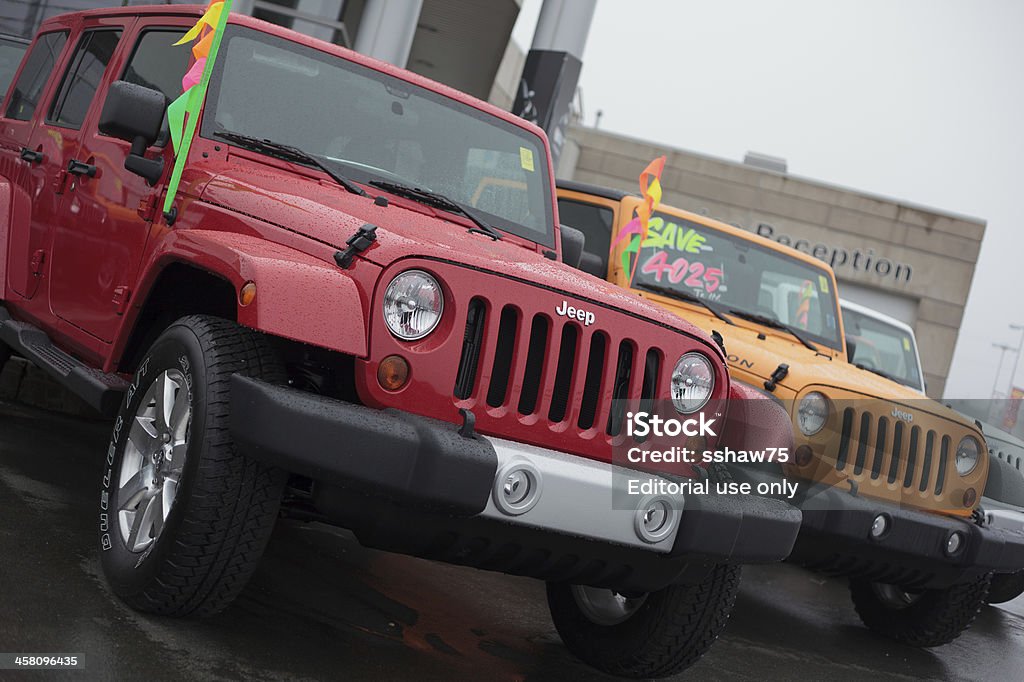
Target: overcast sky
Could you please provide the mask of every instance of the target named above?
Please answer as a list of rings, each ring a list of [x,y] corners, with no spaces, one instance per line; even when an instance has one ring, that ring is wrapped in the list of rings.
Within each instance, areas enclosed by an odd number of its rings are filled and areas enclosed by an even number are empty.
[[[1020,335],[1007,326],[1024,318],[1024,0],[598,0],[580,76],[588,126],[599,108],[604,112],[600,128],[739,161],[749,149],[786,158],[793,174],[986,219],[988,224],[946,390],[946,398],[989,398],[999,357],[992,342],[1017,345]],[[525,0],[514,37],[528,49],[541,1]],[[1007,354],[999,391],[1005,391],[1014,358]],[[1016,384],[1024,385],[1024,361]]]

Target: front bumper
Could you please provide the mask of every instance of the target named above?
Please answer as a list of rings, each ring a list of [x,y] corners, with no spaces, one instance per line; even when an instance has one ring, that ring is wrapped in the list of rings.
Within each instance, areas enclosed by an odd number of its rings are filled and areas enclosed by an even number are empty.
[[[650,498],[637,499],[635,507],[613,503],[613,495],[632,472],[616,466],[542,448],[480,435],[464,437],[454,425],[393,410],[376,410],[236,376],[232,380],[232,436],[241,450],[250,456],[315,481],[314,505],[331,521],[354,531],[364,544],[403,553],[540,578],[646,591],[689,580],[715,563],[779,562],[789,554],[799,529],[800,513],[784,502],[758,497],[675,496],[669,500],[676,511],[653,540],[637,531]],[[511,473],[525,472],[533,497],[526,504],[510,505],[501,492]]]
[[[803,518],[800,534],[790,560],[811,569],[834,575],[842,575],[912,588],[943,588],[972,581],[989,572],[1012,572],[1024,566],[1024,533],[995,526],[980,526],[970,520],[923,512],[852,494],[843,489],[800,482],[800,491],[792,503],[801,510]],[[777,481],[780,475],[767,469],[747,469],[735,473],[737,478],[757,482]],[[880,515],[885,519],[886,530],[876,537],[872,533],[872,526]],[[955,552],[948,551],[950,536],[959,534],[959,545]]]
[[[985,512],[987,526],[1018,532],[1024,532],[1024,510],[1016,506],[1003,504],[995,500],[984,497],[982,501],[982,507]]]

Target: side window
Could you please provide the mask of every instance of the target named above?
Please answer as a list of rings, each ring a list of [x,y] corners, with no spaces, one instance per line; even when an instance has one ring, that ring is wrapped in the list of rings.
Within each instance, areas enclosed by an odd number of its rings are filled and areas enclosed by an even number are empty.
[[[112,58],[121,35],[121,30],[95,30],[85,33],[81,39],[52,106],[47,121],[58,126],[76,129],[81,127],[107,66]]]
[[[186,46],[173,46],[184,34],[186,29],[157,29],[144,32],[137,42],[131,57],[120,79],[161,92],[169,103],[181,94],[181,81],[188,69],[191,57],[191,50]],[[165,124],[155,146],[163,146],[170,135]]]
[[[41,95],[67,40],[68,34],[64,32],[56,32],[40,35],[28,56],[23,69],[14,87],[5,115],[12,119],[26,121],[31,119],[38,103]]]
[[[558,206],[560,222],[583,232],[585,236],[584,254],[580,268],[602,278],[606,277],[614,213],[610,208],[566,199],[558,199]]]
[[[10,85],[16,71],[23,58],[28,46],[27,43],[22,43],[11,38],[0,35],[0,101],[6,93]]]

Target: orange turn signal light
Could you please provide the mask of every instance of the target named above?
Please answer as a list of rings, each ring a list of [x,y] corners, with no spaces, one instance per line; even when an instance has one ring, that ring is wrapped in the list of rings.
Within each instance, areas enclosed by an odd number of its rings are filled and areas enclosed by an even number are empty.
[[[386,390],[393,391],[398,390],[404,386],[408,380],[409,374],[409,366],[407,362],[403,357],[396,355],[391,355],[386,357],[380,362],[377,372],[377,379],[380,386]]]
[[[973,488],[968,488],[964,493],[963,500],[964,506],[969,508],[973,507],[977,500],[977,491]]]
[[[255,299],[257,290],[256,283],[249,281],[240,289],[239,298],[240,303],[243,307],[250,305]]]

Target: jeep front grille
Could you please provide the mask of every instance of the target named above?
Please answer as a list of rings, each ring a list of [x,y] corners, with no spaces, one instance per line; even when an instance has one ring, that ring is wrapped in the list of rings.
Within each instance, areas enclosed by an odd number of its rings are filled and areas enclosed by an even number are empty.
[[[876,418],[871,411],[846,407],[844,411],[835,466],[838,471],[843,472],[854,480],[870,479],[876,481],[883,477],[891,485],[899,483],[904,490],[941,495],[945,487],[946,472],[951,454],[951,438],[947,435],[939,436],[935,430],[922,431],[921,427],[909,425],[903,421],[883,415]]]
[[[640,345],[637,340],[624,338],[615,341],[604,329],[588,329],[576,322],[548,316],[540,313],[524,318],[517,306],[509,303],[497,308],[480,296],[473,298],[468,306],[459,365],[453,393],[457,401],[481,399],[492,409],[513,409],[523,418],[544,417],[549,424],[567,424],[583,433],[600,426],[608,436],[618,436],[623,426],[626,400],[633,400],[650,410],[657,396],[658,386],[668,387],[660,349]]]

